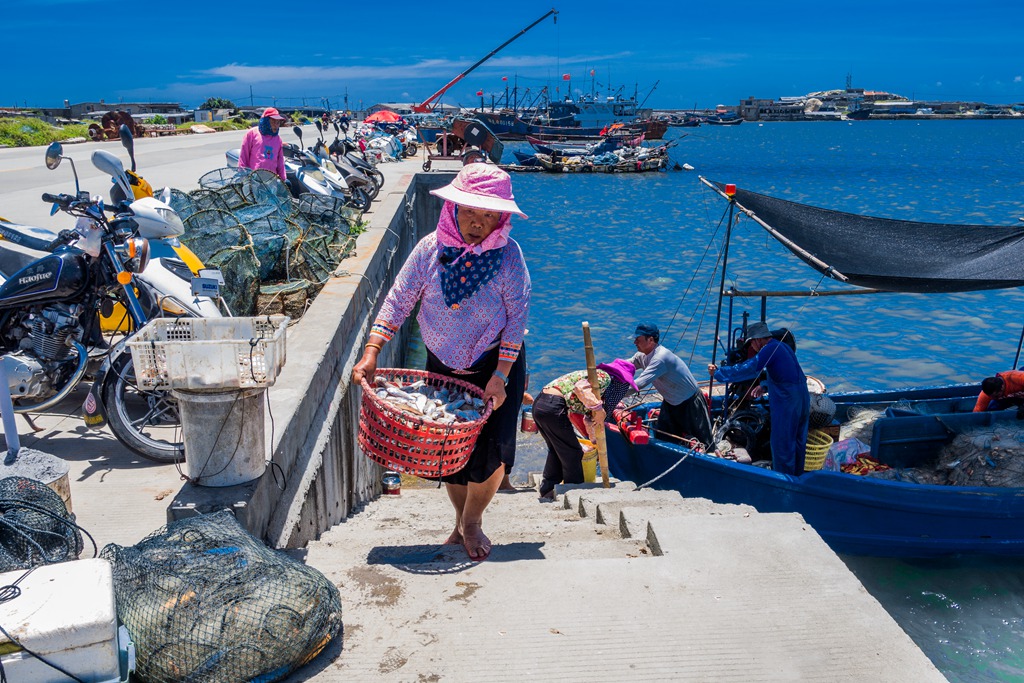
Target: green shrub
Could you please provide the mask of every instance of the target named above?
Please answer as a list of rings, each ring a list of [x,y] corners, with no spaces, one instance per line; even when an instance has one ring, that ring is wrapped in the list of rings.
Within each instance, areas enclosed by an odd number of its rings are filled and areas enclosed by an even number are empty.
[[[161,115],[155,115],[152,119],[151,123],[162,125],[168,123],[167,119]]]
[[[88,137],[88,127],[83,124],[76,124],[63,127],[55,127],[40,119],[28,117],[0,118],[0,146],[18,147],[29,146],[44,146],[56,141],[65,140],[76,137]]]

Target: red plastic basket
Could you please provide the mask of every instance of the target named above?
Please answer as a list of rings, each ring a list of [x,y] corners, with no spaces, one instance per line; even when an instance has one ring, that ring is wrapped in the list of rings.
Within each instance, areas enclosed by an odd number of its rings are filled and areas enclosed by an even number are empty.
[[[358,442],[365,455],[376,462],[394,470],[419,476],[435,478],[452,474],[462,469],[471,454],[481,430],[491,412],[491,406],[487,405],[478,420],[447,425],[400,410],[377,396],[364,377],[362,384],[363,391],[359,421]],[[376,377],[405,384],[421,380],[434,387],[465,391],[478,398],[483,398],[483,391],[475,385],[446,376],[419,370],[377,368]]]

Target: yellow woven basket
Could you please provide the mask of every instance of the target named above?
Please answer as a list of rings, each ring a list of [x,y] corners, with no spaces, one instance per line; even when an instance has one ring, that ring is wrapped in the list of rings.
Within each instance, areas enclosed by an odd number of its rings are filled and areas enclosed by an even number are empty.
[[[807,449],[806,447],[804,471],[820,470],[824,463],[827,454],[830,447],[833,443],[833,438],[828,434],[820,430],[809,430],[807,438]]]

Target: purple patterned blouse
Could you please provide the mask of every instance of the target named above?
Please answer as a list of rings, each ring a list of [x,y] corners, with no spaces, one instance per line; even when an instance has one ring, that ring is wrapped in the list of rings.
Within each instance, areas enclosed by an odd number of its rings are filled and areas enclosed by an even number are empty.
[[[373,333],[390,340],[413,310],[417,302],[421,304],[417,318],[426,347],[449,368],[460,370],[468,369],[491,347],[500,343],[499,360],[516,361],[522,346],[528,313],[531,290],[530,277],[519,245],[512,238],[506,243],[499,273],[467,298],[450,306],[446,305],[442,289],[437,236],[434,231],[419,242],[402,268],[386,297],[372,329]],[[461,257],[466,269],[472,270],[474,254],[470,253]]]

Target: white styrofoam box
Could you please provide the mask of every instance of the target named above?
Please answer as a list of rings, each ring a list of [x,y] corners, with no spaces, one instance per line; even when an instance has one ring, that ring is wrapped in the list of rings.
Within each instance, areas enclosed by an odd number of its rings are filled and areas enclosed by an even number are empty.
[[[42,566],[32,571],[18,585],[21,595],[0,605],[0,624],[21,645],[88,683],[113,683],[122,680],[118,641],[118,633],[111,567],[108,561],[96,558]],[[1,657],[8,680],[20,683],[66,683],[66,676],[23,651],[15,651]],[[26,572],[20,570],[0,574],[0,585],[11,585]],[[10,642],[0,633],[0,645]]]
[[[137,383],[142,389],[161,389],[202,390],[268,387],[273,385],[286,357],[286,328],[291,318],[281,315],[268,316],[215,318],[157,318],[148,323],[127,341],[127,347],[131,350]]]

